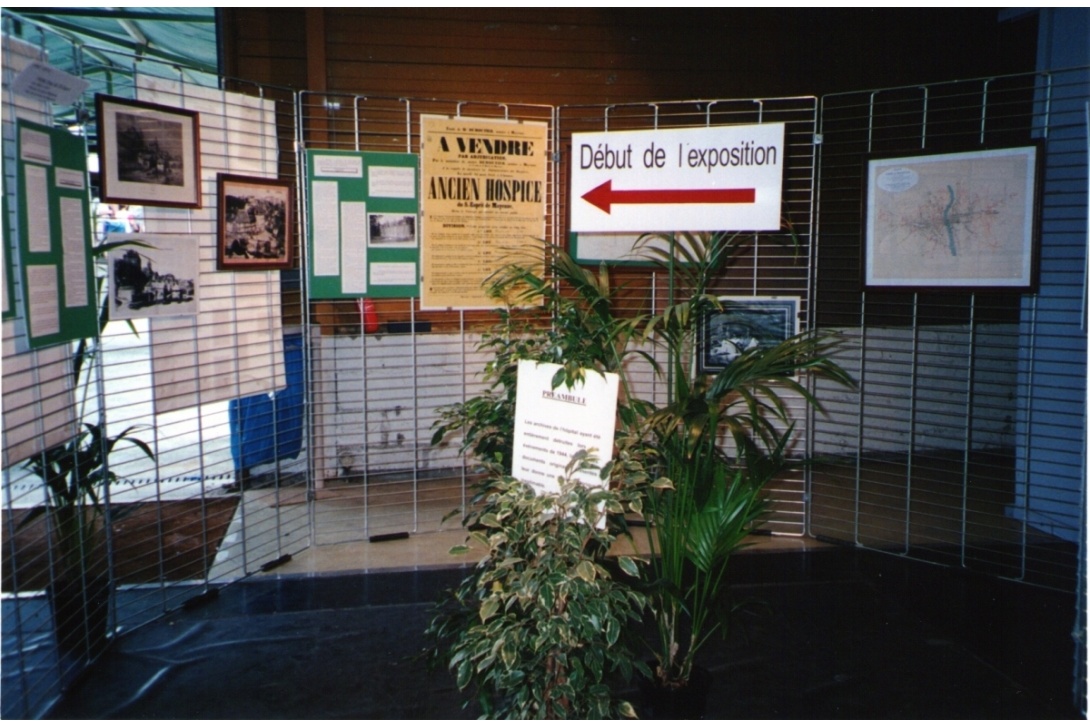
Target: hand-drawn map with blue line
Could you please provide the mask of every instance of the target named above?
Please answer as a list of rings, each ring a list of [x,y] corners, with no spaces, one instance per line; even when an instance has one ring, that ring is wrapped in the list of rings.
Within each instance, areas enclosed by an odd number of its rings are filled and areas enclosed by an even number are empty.
[[[872,160],[868,165],[866,280],[867,285],[908,286],[1029,286],[1032,277],[1033,202],[1037,148],[1026,147],[978,152]]]

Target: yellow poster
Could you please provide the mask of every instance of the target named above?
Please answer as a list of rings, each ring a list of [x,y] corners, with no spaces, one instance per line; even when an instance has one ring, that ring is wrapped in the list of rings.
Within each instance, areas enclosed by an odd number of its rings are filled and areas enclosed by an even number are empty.
[[[421,302],[423,310],[495,308],[500,302],[488,297],[483,281],[501,266],[516,247],[529,246],[539,249],[545,233],[545,204],[547,179],[548,125],[542,122],[525,122],[459,117],[422,116],[421,170],[422,244]]]

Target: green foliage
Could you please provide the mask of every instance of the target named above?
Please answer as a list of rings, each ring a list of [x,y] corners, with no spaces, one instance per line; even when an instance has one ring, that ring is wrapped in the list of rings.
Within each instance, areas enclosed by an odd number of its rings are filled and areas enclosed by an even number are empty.
[[[96,543],[102,512],[102,490],[117,480],[116,475],[108,469],[108,457],[120,443],[126,442],[137,447],[153,461],[154,455],[146,443],[129,435],[136,427],[126,428],[120,435],[109,437],[100,425],[84,423],[82,431],[67,442],[48,449],[27,460],[23,465],[45,483],[48,496],[48,504],[31,509],[21,522],[22,526],[47,513],[52,515],[56,534],[56,543],[66,573],[76,574],[85,572]]]
[[[553,386],[580,380],[585,370],[621,373],[622,401],[618,408],[622,421],[631,424],[649,410],[646,404],[630,397],[622,368],[631,355],[629,343],[640,335],[645,319],[616,317],[612,310],[614,294],[608,270],[603,264],[597,274],[581,267],[561,248],[544,244],[536,256],[512,260],[489,278],[491,296],[508,301],[511,307],[498,310],[500,322],[484,334],[477,349],[490,355],[483,374],[485,391],[460,403],[437,409],[439,417],[433,426],[433,447],[455,432],[463,432],[462,453],[470,453],[483,463],[497,463],[506,470],[510,467],[514,425],[515,386],[518,360],[527,359],[562,365],[563,369]],[[542,326],[542,313],[548,314],[548,325]]]
[[[653,650],[658,663],[656,677],[664,685],[684,684],[689,679],[696,654],[709,638],[727,629],[726,577],[729,560],[768,509],[764,488],[788,464],[785,455],[792,441],[793,425],[786,397],[791,394],[815,408],[821,405],[799,379],[806,375],[824,376],[850,386],[852,380],[830,357],[838,342],[833,335],[805,332],[771,348],[747,350],[716,374],[702,373],[697,366],[700,329],[706,316],[721,309],[720,302],[710,289],[728,267],[736,250],[748,244],[753,236],[723,233],[646,236],[668,244],[646,248],[646,256],[671,273],[671,304],[645,324],[646,337],[663,345],[670,400],[645,419],[639,434],[647,446],[640,462],[647,468],[646,491],[653,573],[651,606],[658,632]]]
[[[540,301],[552,316],[552,325],[547,333],[541,360],[559,364],[565,367],[568,382],[580,377],[583,370],[589,369],[601,372],[619,372],[630,355],[629,342],[640,336],[642,319],[638,317],[617,317],[613,310],[613,300],[617,291],[612,287],[609,270],[603,263],[596,273],[580,266],[563,248],[544,244],[535,257],[512,260],[489,279],[492,295],[522,306],[533,305]]]
[[[646,669],[615,636],[642,606],[652,614],[658,635],[651,646],[658,663],[656,678],[666,686],[687,683],[698,651],[712,636],[725,634],[729,612],[726,586],[729,561],[768,510],[764,487],[788,465],[787,454],[794,438],[790,398],[821,409],[803,377],[820,375],[850,386],[850,377],[830,359],[838,339],[819,332],[803,333],[767,350],[748,350],[715,375],[697,368],[700,329],[707,315],[722,309],[713,290],[739,250],[752,243],[753,235],[710,233],[648,236],[668,244],[646,248],[645,255],[664,269],[670,284],[670,303],[656,315],[617,316],[607,267],[595,273],[576,264],[564,251],[548,246],[542,260],[510,263],[492,277],[493,292],[518,305],[542,301],[553,323],[547,329],[512,326],[513,311],[504,311],[500,326],[483,340],[482,348],[494,354],[485,375],[492,384],[487,393],[447,410],[436,426],[436,443],[456,426],[466,432],[465,447],[501,473],[510,468],[517,361],[524,357],[563,365],[555,385],[578,379],[586,368],[617,373],[622,384],[615,456],[606,467],[615,491],[580,496],[581,488],[563,485],[560,497],[537,498],[521,485],[496,473],[481,489],[482,509],[468,516],[473,539],[490,553],[455,593],[430,628],[461,688],[474,685],[485,716],[603,716],[622,712],[607,710],[601,697],[608,661],[622,678]],[[605,577],[599,554],[613,536],[588,529],[588,502],[600,498],[611,513],[621,506],[647,517],[652,555],[640,595]],[[624,367],[633,355],[643,355],[667,382],[668,401],[658,408],[633,396]],[[664,366],[632,347],[647,342],[661,346]],[[621,559],[619,568],[630,576],[641,570],[635,560]],[[563,515],[583,511],[583,519]],[[593,626],[582,636],[575,629]]]
[[[597,719],[635,715],[631,705],[612,694],[615,684],[629,681],[634,671],[647,672],[624,637],[630,622],[639,619],[646,598],[620,578],[638,574],[636,563],[625,555],[612,562],[604,556],[617,535],[597,526],[603,515],[622,515],[630,496],[576,482],[576,472],[590,466],[585,451],[574,458],[556,493],[541,495],[511,477],[496,476],[481,508],[471,516],[469,544],[484,549],[486,556],[441,606],[427,632],[437,640],[433,654],[455,674],[459,689],[473,689],[484,718],[540,718]]]
[[[109,456],[122,441],[135,446],[154,462],[154,454],[145,442],[131,435],[139,427],[129,426],[120,435],[107,436],[104,417],[100,415],[98,423],[84,422],[80,431],[67,441],[37,453],[23,462],[23,467],[44,481],[48,495],[47,505],[32,508],[18,525],[22,527],[47,513],[52,517],[56,535],[54,542],[63,568],[59,575],[75,576],[86,573],[102,526],[102,492],[118,479],[108,466]],[[77,340],[72,356],[72,384],[74,391],[84,387],[83,398],[88,398],[86,364],[90,363],[97,351],[98,338]],[[96,275],[97,294],[100,305],[98,320],[98,334],[102,332],[109,321],[109,303],[103,289],[107,276],[101,269]],[[137,240],[97,244],[93,252],[96,262],[102,262],[109,251],[121,247],[139,247],[155,249],[153,245]],[[132,320],[126,322],[135,334]]]

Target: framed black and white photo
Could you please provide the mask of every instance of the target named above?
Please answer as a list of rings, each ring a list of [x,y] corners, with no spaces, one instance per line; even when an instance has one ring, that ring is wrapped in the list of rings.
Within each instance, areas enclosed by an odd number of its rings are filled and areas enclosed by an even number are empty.
[[[199,122],[198,112],[98,94],[96,100],[102,200],[107,202],[188,208],[201,208]]]
[[[863,267],[863,288],[995,290],[1004,289],[1028,292],[1035,288],[1037,268],[1037,205],[1040,155],[1037,145],[966,152],[869,159],[866,171]]]
[[[292,264],[293,190],[290,182],[220,173],[217,177],[218,199],[218,225],[217,270],[273,270],[290,268]]]
[[[723,296],[719,298],[723,310],[708,315],[703,323],[700,350],[700,369],[705,372],[713,372],[721,370],[745,352],[754,349],[763,350],[779,344],[798,333],[799,329],[798,314],[801,298],[794,297],[756,296],[748,297]]]

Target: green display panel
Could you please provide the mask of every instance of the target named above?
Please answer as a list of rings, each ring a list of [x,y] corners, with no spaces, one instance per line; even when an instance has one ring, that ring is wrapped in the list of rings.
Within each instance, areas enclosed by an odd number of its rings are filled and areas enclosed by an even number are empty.
[[[37,348],[85,337],[92,337],[97,333],[98,311],[94,272],[85,144],[83,140],[64,131],[20,120],[17,127],[17,170],[19,245],[19,274],[22,282],[24,314],[30,348]]]
[[[10,232],[11,219],[9,215],[8,195],[4,192],[2,200],[3,236],[0,242],[0,250],[3,256],[2,320],[7,320],[15,316],[15,306],[14,293],[12,284],[14,279],[12,264],[12,254],[9,246],[14,237]]]
[[[406,153],[312,150],[307,153],[307,191],[309,214],[307,242],[309,297],[315,299],[415,297],[419,295],[419,268],[420,262],[418,156]]]

